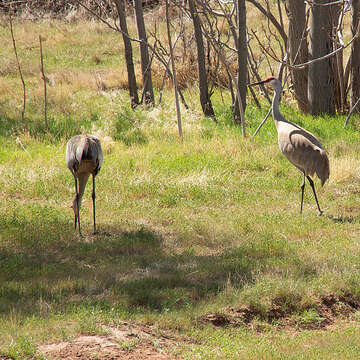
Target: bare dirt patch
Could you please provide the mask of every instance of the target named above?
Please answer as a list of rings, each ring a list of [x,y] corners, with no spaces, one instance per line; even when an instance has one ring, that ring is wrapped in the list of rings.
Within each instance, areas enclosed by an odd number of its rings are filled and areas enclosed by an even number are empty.
[[[305,321],[299,316],[297,317],[293,311],[285,311],[280,304],[275,301],[267,311],[262,312],[258,310],[245,307],[237,308],[230,308],[224,309],[219,313],[209,313],[199,318],[199,323],[210,323],[215,326],[220,327],[231,326],[235,327],[240,326],[246,326],[254,329],[254,321],[259,320],[272,324],[276,323],[278,327],[298,330],[307,329],[324,329],[333,324],[340,318],[349,318],[352,314],[360,309],[360,300],[351,295],[335,296],[337,295],[326,295],[319,298],[316,303],[311,309],[315,310],[318,315],[314,321]]]
[[[142,360],[146,359],[153,360],[174,360],[180,358],[170,353],[170,349],[175,349],[177,345],[176,339],[170,335],[159,333],[150,327],[138,325],[130,325],[126,323],[118,327],[104,327],[105,335],[83,335],[78,337],[73,340],[54,344],[39,345],[38,352],[50,360],[58,360],[62,359],[73,360],[89,360],[93,359],[102,360]]]

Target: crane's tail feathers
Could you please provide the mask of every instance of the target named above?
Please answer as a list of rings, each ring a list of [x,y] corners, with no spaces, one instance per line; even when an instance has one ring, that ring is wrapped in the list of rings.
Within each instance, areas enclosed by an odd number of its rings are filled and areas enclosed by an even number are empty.
[[[329,160],[325,150],[321,149],[320,151],[319,149],[320,156],[316,169],[316,173],[319,178],[321,181],[321,185],[323,186],[329,177],[330,173]]]
[[[83,157],[83,154],[87,152],[88,146],[89,146],[87,137],[86,136],[82,136],[76,148],[76,158],[79,163],[80,163]]]

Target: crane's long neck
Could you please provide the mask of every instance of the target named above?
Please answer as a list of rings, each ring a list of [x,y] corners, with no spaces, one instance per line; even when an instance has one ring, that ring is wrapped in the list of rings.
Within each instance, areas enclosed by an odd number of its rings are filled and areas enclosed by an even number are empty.
[[[81,206],[81,204],[85,189],[86,184],[89,177],[89,174],[87,173],[83,173],[85,174],[80,174],[78,177],[78,185],[79,203],[79,209]],[[76,208],[76,195],[73,202],[73,206],[75,210]]]
[[[281,83],[280,85],[275,87],[274,96],[272,102],[272,113],[276,128],[278,129],[279,123],[282,122],[288,122],[281,114],[279,108],[279,104],[282,91]]]

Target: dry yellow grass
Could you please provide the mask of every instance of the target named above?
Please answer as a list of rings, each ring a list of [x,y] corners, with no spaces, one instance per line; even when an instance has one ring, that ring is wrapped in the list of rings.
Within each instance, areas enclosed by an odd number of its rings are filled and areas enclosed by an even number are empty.
[[[360,163],[358,158],[354,158],[354,156],[349,154],[344,156],[339,157],[335,157],[331,159],[331,173],[330,182],[335,184],[340,183],[353,182],[355,181],[360,182]]]

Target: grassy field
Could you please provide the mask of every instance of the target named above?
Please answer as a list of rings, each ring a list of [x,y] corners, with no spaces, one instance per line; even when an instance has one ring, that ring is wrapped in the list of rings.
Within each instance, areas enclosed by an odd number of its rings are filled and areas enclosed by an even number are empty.
[[[199,359],[360,359],[360,169],[359,116],[353,115],[350,126],[343,128],[344,117],[325,118],[300,115],[291,102],[281,107],[284,116],[315,133],[329,152],[331,174],[329,182],[321,189],[318,178],[315,183],[324,214],[319,218],[310,188],[306,186],[303,215],[299,215],[301,174],[279,153],[274,124],[269,120],[256,138],[242,138],[240,128],[232,124],[228,94],[215,93],[213,98],[218,124],[202,117],[196,89],[189,89],[184,93],[191,110],[183,109],[184,141],[178,141],[175,108],[171,90],[166,91],[162,104],[152,109],[140,108],[131,112],[127,93],[122,88],[122,60],[119,36],[95,22],[62,23],[46,22],[14,24],[28,88],[27,130],[19,133],[21,106],[21,85],[13,58],[8,28],[0,28],[0,37],[4,45],[0,51],[0,175],[0,358],[27,359],[45,359],[39,351],[44,344],[71,342],[83,335],[105,337],[113,330],[132,326],[136,336],[117,343],[129,357],[148,342],[140,330],[152,329],[151,347],[168,358]],[[84,237],[80,238],[73,228],[73,214],[70,208],[74,194],[73,179],[65,164],[65,145],[68,137],[80,132],[91,132],[103,141],[104,163],[97,180],[97,219],[99,234],[92,235],[91,185],[87,188],[81,214]],[[45,48],[47,72],[54,82],[49,89],[49,129],[44,129],[37,39],[39,34],[46,34]],[[247,130],[252,133],[267,111],[265,102],[261,111],[250,103],[246,111]],[[99,75],[106,88],[99,87]]]

